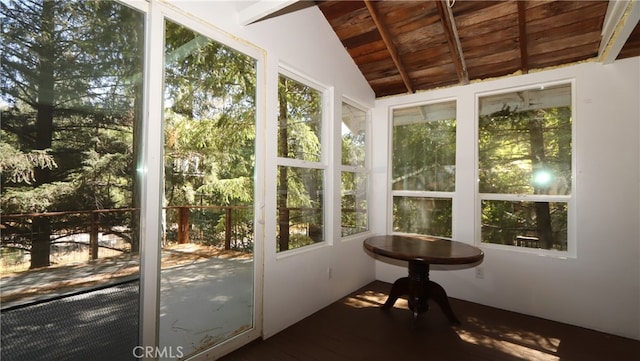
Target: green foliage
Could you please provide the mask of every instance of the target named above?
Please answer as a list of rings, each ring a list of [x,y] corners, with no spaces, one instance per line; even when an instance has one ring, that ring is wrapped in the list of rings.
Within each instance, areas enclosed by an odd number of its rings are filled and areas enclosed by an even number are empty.
[[[230,205],[253,206],[254,192],[255,144],[256,130],[255,123],[256,63],[254,59],[178,24],[166,20],[165,45],[165,101],[164,118],[165,198],[168,206],[197,205],[225,206]],[[209,245],[221,245],[224,241],[226,232],[231,232],[232,241],[231,248],[247,250],[253,249],[253,211],[234,209],[230,214],[218,209],[196,209],[191,210],[190,225],[190,240]],[[177,211],[167,211],[167,224],[170,229],[177,222]],[[231,229],[226,229],[228,215],[232,224]]]
[[[453,171],[455,167],[456,133],[456,123],[454,119],[435,121],[428,121],[397,126],[393,130],[393,171],[394,189],[439,191],[454,191],[455,179]]]
[[[47,183],[35,188],[29,187],[7,187],[3,189],[2,202],[2,210],[4,214],[27,213],[36,213],[45,212],[57,207],[61,199],[68,199],[73,198],[75,191],[73,184],[66,182],[54,182]]]
[[[365,142],[365,133],[363,132],[358,134],[351,134],[351,133],[343,135],[342,140],[342,164],[347,165],[355,165],[364,166],[365,157],[366,153]]]
[[[322,94],[309,86],[280,75],[278,92],[280,105],[279,109],[278,144],[278,157],[300,159],[319,163],[321,154],[321,141],[320,137],[322,120]]]
[[[393,227],[394,231],[448,237],[452,237],[452,201],[449,199],[444,199],[420,197],[393,197]]]
[[[481,205],[482,213],[482,238],[483,242],[496,244],[511,245],[516,244],[517,238],[519,236],[531,237],[533,239],[539,239],[539,228],[535,202],[524,202],[484,200]],[[554,241],[550,248],[561,250],[567,250],[567,222],[568,208],[566,203],[550,203],[551,228]],[[544,248],[544,245],[538,241],[531,246]]]
[[[286,167],[287,176],[286,180],[286,184],[279,186],[286,189],[287,199],[287,207],[314,207],[314,199],[309,191],[309,183],[313,182],[315,169],[310,170],[305,168],[291,167]],[[277,178],[280,179],[280,175],[285,167],[281,166],[278,167]]]
[[[23,213],[94,209],[134,206],[135,162],[134,127],[141,122],[142,74],[144,41],[143,14],[115,1],[37,1],[2,2],[1,13],[3,50],[0,59],[2,82],[0,96],[2,104],[2,167],[3,177],[0,204],[4,213]],[[74,218],[65,223],[51,222],[51,235],[62,233],[76,226]],[[49,247],[45,244],[39,248],[47,253],[39,262],[46,262]],[[47,242],[51,237],[42,234],[38,242]],[[113,215],[113,221],[106,219],[105,224],[114,223],[119,216]],[[132,220],[121,220],[123,226]]]
[[[455,192],[456,141],[456,119],[438,116],[430,117],[431,112],[439,114],[437,108],[415,108],[416,115],[403,121],[394,120],[392,147],[392,190]],[[452,233],[452,202],[450,198],[438,198],[419,196],[393,196],[393,231],[451,237]],[[455,110],[455,103],[440,105]]]
[[[341,230],[342,236],[346,236],[368,230],[367,197],[366,173],[347,172],[343,171],[341,174],[341,182],[342,186],[341,195]]]
[[[196,190],[200,194],[206,194],[213,197],[219,201],[220,205],[227,205],[231,204],[235,201],[242,203],[247,204],[253,200],[253,182],[252,178],[246,177],[239,177],[232,179],[223,179],[215,180],[200,187]]]
[[[11,145],[0,140],[0,177],[2,177],[3,189],[8,183],[17,184],[23,183],[30,184],[35,181],[34,168],[42,168],[53,169],[57,167],[54,159],[50,154],[51,149],[39,150],[33,150],[28,153],[23,152],[15,148]],[[4,138],[4,132],[3,130],[1,133]]]
[[[569,194],[571,181],[571,110],[567,107],[522,111],[505,107],[502,111],[481,117],[479,121],[479,151],[480,193],[525,194]],[[543,170],[552,175],[552,183],[542,189],[534,183],[536,172]],[[538,142],[533,135],[537,130],[542,135]],[[537,152],[536,142],[541,143]]]
[[[212,205],[253,204],[253,185],[255,156],[255,83],[256,79],[255,60],[180,25],[167,21],[166,28],[165,108],[165,196],[169,205],[193,204],[199,198]]]
[[[516,106],[503,105],[502,109],[479,117],[479,191],[487,196],[482,202],[482,242],[510,245],[514,244],[537,248],[567,250],[568,203],[564,202],[535,201],[521,201],[512,198],[518,195],[540,195],[565,196],[571,193],[572,161],[572,130],[571,107],[546,105],[539,100],[531,103],[528,109],[520,109]],[[561,99],[571,93],[569,86],[559,86],[554,89],[529,91],[524,98],[545,99]],[[493,193],[510,200],[491,200]],[[519,241],[526,238],[526,242]]]
[[[287,249],[294,249],[314,244],[317,242],[310,237],[306,235],[298,234],[292,234],[289,238],[289,248]],[[278,252],[283,251],[279,248],[279,244],[278,243],[276,250]]]
[[[140,94],[135,92],[136,81],[140,80],[142,52],[138,21],[141,16],[128,8],[114,2],[90,1],[38,1],[31,3],[12,3],[2,7],[5,24],[3,35],[6,45],[2,60],[2,73],[8,80],[2,90],[2,98],[10,107],[3,114],[3,145],[5,134],[11,134],[6,145],[25,154],[39,155],[37,167],[52,170],[39,178],[32,174],[28,183],[37,188],[52,183],[68,183],[63,192],[35,192],[32,196],[43,195],[41,210],[64,210],[63,204],[74,209],[85,209],[131,205],[133,137],[132,126],[134,121],[133,102]],[[76,194],[85,192],[86,196],[74,204],[63,198],[51,199],[55,194],[66,198],[68,189],[75,189]],[[53,82],[48,97],[41,97],[44,73],[49,71]],[[18,169],[25,164],[13,156],[3,169]],[[36,119],[50,117],[50,128],[42,128]],[[50,70],[38,67],[46,57],[50,63]],[[121,188],[116,197],[119,201],[111,201],[113,188]],[[51,147],[40,149],[42,142],[36,139],[47,139]],[[52,103],[43,103],[47,99]]]

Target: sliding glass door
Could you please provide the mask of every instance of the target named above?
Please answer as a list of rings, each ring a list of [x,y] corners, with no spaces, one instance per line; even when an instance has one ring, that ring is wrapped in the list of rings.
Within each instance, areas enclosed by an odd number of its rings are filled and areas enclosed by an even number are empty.
[[[254,218],[256,151],[256,93],[257,63],[255,59],[174,21],[164,19],[164,88],[163,121],[164,143],[164,197],[162,211],[162,235],[160,251],[159,349],[172,350],[173,354],[159,355],[169,358],[195,356],[255,328],[254,279],[254,248],[256,237]]]

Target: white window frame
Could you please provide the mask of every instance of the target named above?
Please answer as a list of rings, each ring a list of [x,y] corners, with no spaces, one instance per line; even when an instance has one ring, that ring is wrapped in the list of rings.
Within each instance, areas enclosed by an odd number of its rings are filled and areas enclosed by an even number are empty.
[[[338,179],[337,186],[340,191],[340,196],[337,201],[336,212],[339,215],[336,220],[340,226],[339,228],[338,237],[344,241],[355,239],[360,239],[363,235],[367,235],[371,233],[370,226],[370,211],[369,211],[371,199],[371,175],[370,171],[371,167],[371,136],[372,132],[371,117],[371,109],[353,100],[344,95],[340,104],[342,109],[342,104],[346,104],[364,112],[365,114],[365,162],[364,166],[355,166],[342,164],[342,138],[340,133],[340,142],[335,142],[334,147],[338,155],[339,164],[336,177]],[[367,181],[366,184],[367,209],[366,213],[367,221],[367,229],[364,231],[345,236],[342,236],[342,226],[341,222],[342,216],[342,205],[341,200],[342,180],[341,176],[342,172],[348,172],[360,174],[365,176]],[[339,125],[341,129],[342,121],[342,113],[341,113]]]
[[[511,88],[505,88],[484,92],[475,93],[474,122],[474,158],[475,192],[476,198],[474,207],[475,231],[475,246],[487,249],[506,250],[521,253],[562,258],[576,258],[577,253],[576,218],[576,168],[577,115],[576,86],[575,78],[554,81],[529,84]],[[571,175],[572,180],[570,195],[536,195],[514,194],[502,194],[480,193],[479,188],[479,137],[480,97],[510,93],[527,90],[544,88],[558,85],[571,85],[571,107],[572,127],[571,134],[572,138]],[[550,250],[488,243],[482,243],[482,223],[481,204],[483,200],[526,201],[538,201],[567,203],[567,251]]]
[[[393,234],[405,234],[407,233],[394,231],[393,222],[393,201],[395,196],[403,197],[447,199],[451,200],[452,206],[452,212],[451,216],[452,222],[452,234],[451,238],[455,238],[455,234],[456,228],[455,224],[456,220],[456,195],[459,184],[458,169],[459,149],[458,145],[459,131],[459,121],[458,116],[460,103],[458,97],[447,97],[425,101],[398,105],[390,107],[388,116],[389,122],[389,136],[388,145],[389,143],[388,174],[389,196],[387,203],[388,205],[387,229]],[[426,106],[443,103],[454,102],[456,111],[456,169],[454,177],[455,181],[454,192],[432,191],[398,190],[393,190],[393,145],[394,123],[394,111],[398,109],[403,109],[421,106]],[[437,235],[433,235],[442,238],[450,238]]]
[[[314,80],[298,71],[286,64],[280,63],[278,67],[278,82],[281,75],[296,81],[317,91],[322,95],[321,124],[320,138],[321,149],[319,162],[314,162],[305,160],[276,156],[276,168],[281,166],[323,170],[323,241],[313,244],[283,251],[276,252],[276,259],[279,259],[315,250],[316,249],[333,245],[333,234],[328,231],[333,228],[333,223],[330,215],[333,208],[332,198],[328,195],[333,194],[330,170],[328,166],[328,161],[332,144],[330,137],[331,132],[330,127],[333,110],[333,88],[322,84],[321,82]],[[277,203],[274,212],[277,212]]]

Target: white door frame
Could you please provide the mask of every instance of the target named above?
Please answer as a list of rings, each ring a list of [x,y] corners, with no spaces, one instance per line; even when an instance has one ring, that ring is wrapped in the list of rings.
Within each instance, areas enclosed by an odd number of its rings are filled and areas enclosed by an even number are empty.
[[[255,167],[254,224],[254,258],[253,327],[211,348],[191,357],[190,360],[201,360],[215,358],[227,353],[261,336],[262,332],[264,243],[265,157],[266,139],[265,135],[266,113],[265,89],[266,57],[265,51],[247,42],[242,41],[219,29],[160,0],[122,0],[128,5],[136,8],[146,13],[145,35],[146,39],[145,58],[143,155],[141,164],[138,170],[142,186],[142,195],[140,217],[140,233],[141,239],[139,345],[145,350],[156,350],[145,354],[143,359],[154,360],[162,352],[176,355],[180,350],[159,350],[160,274],[161,211],[163,204],[163,124],[164,26],[165,18],[190,28],[214,40],[256,59],[257,78],[256,83],[256,136],[255,149],[256,163]],[[143,354],[138,350],[137,355]]]

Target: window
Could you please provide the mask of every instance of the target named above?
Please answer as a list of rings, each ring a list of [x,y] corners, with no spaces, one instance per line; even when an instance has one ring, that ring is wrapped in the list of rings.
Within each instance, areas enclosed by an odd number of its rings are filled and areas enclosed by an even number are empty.
[[[368,231],[367,197],[367,166],[366,162],[367,148],[366,144],[367,112],[346,102],[342,102],[342,120],[341,127],[342,143],[341,162],[342,166],[341,173],[341,237]]]
[[[278,221],[277,238],[277,252],[280,252],[322,242],[324,238],[324,184],[325,172],[323,142],[323,103],[324,95],[319,86],[310,86],[300,80],[294,79],[295,75],[283,70],[279,78],[278,97],[279,101],[277,145],[277,188],[277,217]]]
[[[551,250],[566,251],[568,246],[568,227],[572,182],[572,129],[571,84],[559,84],[479,97],[478,150],[478,173],[481,223],[481,242],[488,243]]]
[[[456,123],[456,101],[449,101],[441,103],[427,104],[393,110],[392,151],[392,180],[393,232],[426,234],[447,237],[452,237],[452,200],[455,189]]]

